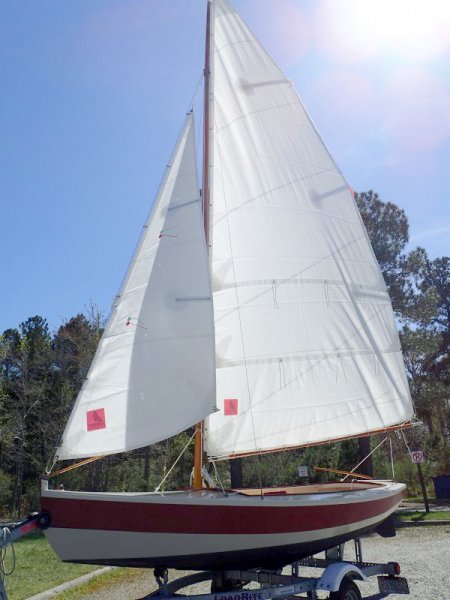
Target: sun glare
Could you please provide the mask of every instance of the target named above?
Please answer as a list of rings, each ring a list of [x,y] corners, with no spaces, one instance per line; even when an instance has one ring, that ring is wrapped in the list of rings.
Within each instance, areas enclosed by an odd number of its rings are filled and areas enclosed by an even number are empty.
[[[317,27],[319,31],[319,45],[337,60],[357,61],[371,56],[378,51],[388,52],[400,57],[422,60],[434,57],[446,49],[450,44],[450,2],[446,0],[343,0],[339,2],[332,0],[324,0],[321,5],[317,14]]]
[[[446,0],[370,0],[373,21],[372,27],[379,30],[381,38],[393,51],[415,58],[426,58],[442,51],[450,41],[450,3]]]

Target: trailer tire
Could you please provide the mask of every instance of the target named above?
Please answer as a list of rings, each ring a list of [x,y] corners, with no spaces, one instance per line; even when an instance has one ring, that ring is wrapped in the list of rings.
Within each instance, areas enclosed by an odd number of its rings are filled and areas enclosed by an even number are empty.
[[[211,593],[214,594],[224,593],[240,589],[246,584],[241,581],[236,579],[232,579],[214,578],[211,583]]]
[[[358,588],[356,585],[350,578],[346,577],[343,580],[338,591],[330,593],[329,600],[361,600],[362,597]]]

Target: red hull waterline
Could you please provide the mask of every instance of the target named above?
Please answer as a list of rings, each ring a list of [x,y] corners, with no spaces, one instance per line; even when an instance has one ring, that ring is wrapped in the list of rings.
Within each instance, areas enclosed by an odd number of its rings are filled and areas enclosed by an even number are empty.
[[[150,493],[101,493],[48,490],[44,481],[41,497],[41,509],[50,512],[51,526],[45,533],[51,545],[62,561],[106,565],[115,565],[135,567],[162,567],[180,569],[277,568],[359,536],[374,529],[390,516],[402,499],[405,488],[404,484],[385,482],[337,484],[299,487],[267,492],[262,496],[243,491],[231,491],[226,495],[221,491]]]

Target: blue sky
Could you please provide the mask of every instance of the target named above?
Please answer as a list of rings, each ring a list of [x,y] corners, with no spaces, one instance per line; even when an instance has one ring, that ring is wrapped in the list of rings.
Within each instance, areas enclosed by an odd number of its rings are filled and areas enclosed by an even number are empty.
[[[2,221],[0,241],[1,263],[0,332],[38,313],[47,318],[53,330],[92,301],[107,313],[125,270],[203,69],[205,0],[4,0],[0,5],[0,194]],[[450,214],[450,3],[445,0],[235,0],[234,6],[294,84],[323,137],[353,189],[360,191],[370,189],[405,209],[410,222],[411,246],[422,245],[432,257],[449,255]]]

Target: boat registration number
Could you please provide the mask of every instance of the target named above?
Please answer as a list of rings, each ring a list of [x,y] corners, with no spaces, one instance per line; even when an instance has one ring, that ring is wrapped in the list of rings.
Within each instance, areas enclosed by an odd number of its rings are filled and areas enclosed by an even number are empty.
[[[383,593],[410,594],[409,590],[408,583],[406,579],[402,577],[392,576],[378,576],[379,591]]]

